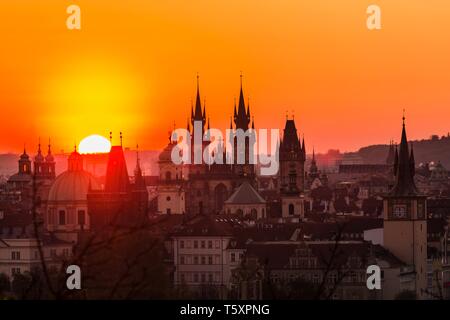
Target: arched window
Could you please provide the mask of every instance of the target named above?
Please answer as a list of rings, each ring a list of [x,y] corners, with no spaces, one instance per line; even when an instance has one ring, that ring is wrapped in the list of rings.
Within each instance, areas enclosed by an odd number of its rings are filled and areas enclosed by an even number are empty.
[[[295,211],[294,206],[291,202],[291,204],[289,204],[288,211],[289,215],[294,215]]]

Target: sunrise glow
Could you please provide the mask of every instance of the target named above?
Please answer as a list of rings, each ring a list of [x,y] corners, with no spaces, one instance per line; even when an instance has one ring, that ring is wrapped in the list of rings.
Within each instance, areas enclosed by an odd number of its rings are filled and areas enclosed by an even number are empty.
[[[104,153],[105,153],[109,152],[111,148],[111,144],[109,140],[102,136],[98,135],[90,135],[82,140],[79,145],[79,152],[83,154]]]

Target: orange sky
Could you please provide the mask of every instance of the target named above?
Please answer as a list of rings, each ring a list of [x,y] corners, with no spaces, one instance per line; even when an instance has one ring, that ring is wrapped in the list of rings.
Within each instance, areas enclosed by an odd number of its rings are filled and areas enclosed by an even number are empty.
[[[133,147],[137,141],[142,148],[161,148],[167,143],[167,132],[175,120],[178,126],[185,126],[191,100],[195,94],[195,76],[199,71],[202,97],[206,99],[212,127],[227,128],[235,99],[238,94],[240,70],[244,75],[244,95],[249,96],[256,126],[265,128],[278,127],[284,123],[286,110],[294,110],[298,128],[305,136],[308,147],[321,151],[331,148],[354,150],[361,146],[374,143],[388,143],[390,138],[399,139],[402,108],[406,108],[409,138],[424,138],[433,133],[446,134],[450,129],[448,122],[450,114],[450,1],[362,0],[265,0],[178,0],[156,1],[132,0],[72,0],[6,0],[0,2],[0,102],[2,118],[0,129],[0,152],[19,151],[25,141],[31,150],[40,135],[44,141],[51,135],[56,150],[70,150],[74,142],[94,133],[108,136],[108,131],[124,131],[124,144]],[[366,27],[366,7],[374,2],[382,8],[382,31],[369,31]],[[82,30],[73,32],[65,27],[66,9],[72,2],[81,6]]]

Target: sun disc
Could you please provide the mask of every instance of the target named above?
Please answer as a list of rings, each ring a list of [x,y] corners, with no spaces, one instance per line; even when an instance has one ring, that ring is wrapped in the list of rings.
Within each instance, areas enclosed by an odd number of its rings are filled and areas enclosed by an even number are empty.
[[[111,147],[110,141],[104,137],[100,135],[91,135],[86,137],[80,142],[79,147],[79,152],[83,154],[103,153],[107,153],[110,151]]]

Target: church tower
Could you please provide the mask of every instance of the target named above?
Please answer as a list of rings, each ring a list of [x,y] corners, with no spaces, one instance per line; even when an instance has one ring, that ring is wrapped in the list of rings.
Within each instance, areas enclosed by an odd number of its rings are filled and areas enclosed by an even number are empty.
[[[280,168],[279,172],[280,178],[281,193],[288,191],[289,187],[289,176],[291,168],[294,168],[296,173],[296,186],[300,192],[304,191],[304,180],[305,174],[304,165],[306,157],[306,149],[304,139],[302,144],[299,139],[294,119],[286,119],[283,137],[280,144],[279,150]]]
[[[294,119],[286,119],[283,137],[279,149],[280,168],[279,173],[280,189],[282,209],[282,217],[304,216],[304,203],[299,194],[304,191],[304,181],[305,176],[304,165],[306,157],[305,142],[301,143],[298,137]]]
[[[237,109],[235,103],[233,119],[235,126],[235,134],[233,146],[233,154],[234,158],[233,165],[234,172],[239,176],[250,180],[249,182],[253,183],[255,172],[254,164],[250,163],[250,152],[253,152],[253,147],[252,138],[245,134],[245,147],[243,148],[239,147],[239,140],[237,135],[246,133],[248,129],[254,129],[254,123],[251,119],[251,116],[249,103],[245,104],[242,81],[242,74],[240,77],[240,94]],[[244,159],[244,163],[238,163],[238,159]],[[251,130],[247,133],[251,134]],[[251,127],[249,126],[251,121]]]
[[[398,151],[395,149],[394,162],[395,182],[394,186],[389,193],[384,199],[384,246],[391,252],[401,260],[410,266],[413,270],[414,277],[413,281],[414,287],[408,289],[415,291],[418,299],[425,299],[425,290],[427,286],[427,217],[426,196],[420,194],[414,182],[415,169],[414,156],[413,150],[409,151],[405,126],[405,119],[403,116],[403,125],[400,145]]]
[[[38,150],[36,155],[34,158],[34,173],[36,180],[41,180],[45,178],[45,159],[43,155],[42,154],[40,140],[39,141],[38,146]]]
[[[51,144],[49,139],[48,149],[47,156],[46,154],[44,165],[43,167],[46,178],[51,180],[55,179],[56,176],[55,169],[56,164],[53,156],[51,150]]]
[[[31,162],[29,157],[26,151],[25,146],[24,149],[23,153],[20,157],[19,162],[18,160],[19,167],[18,174],[23,175],[31,175]]]

